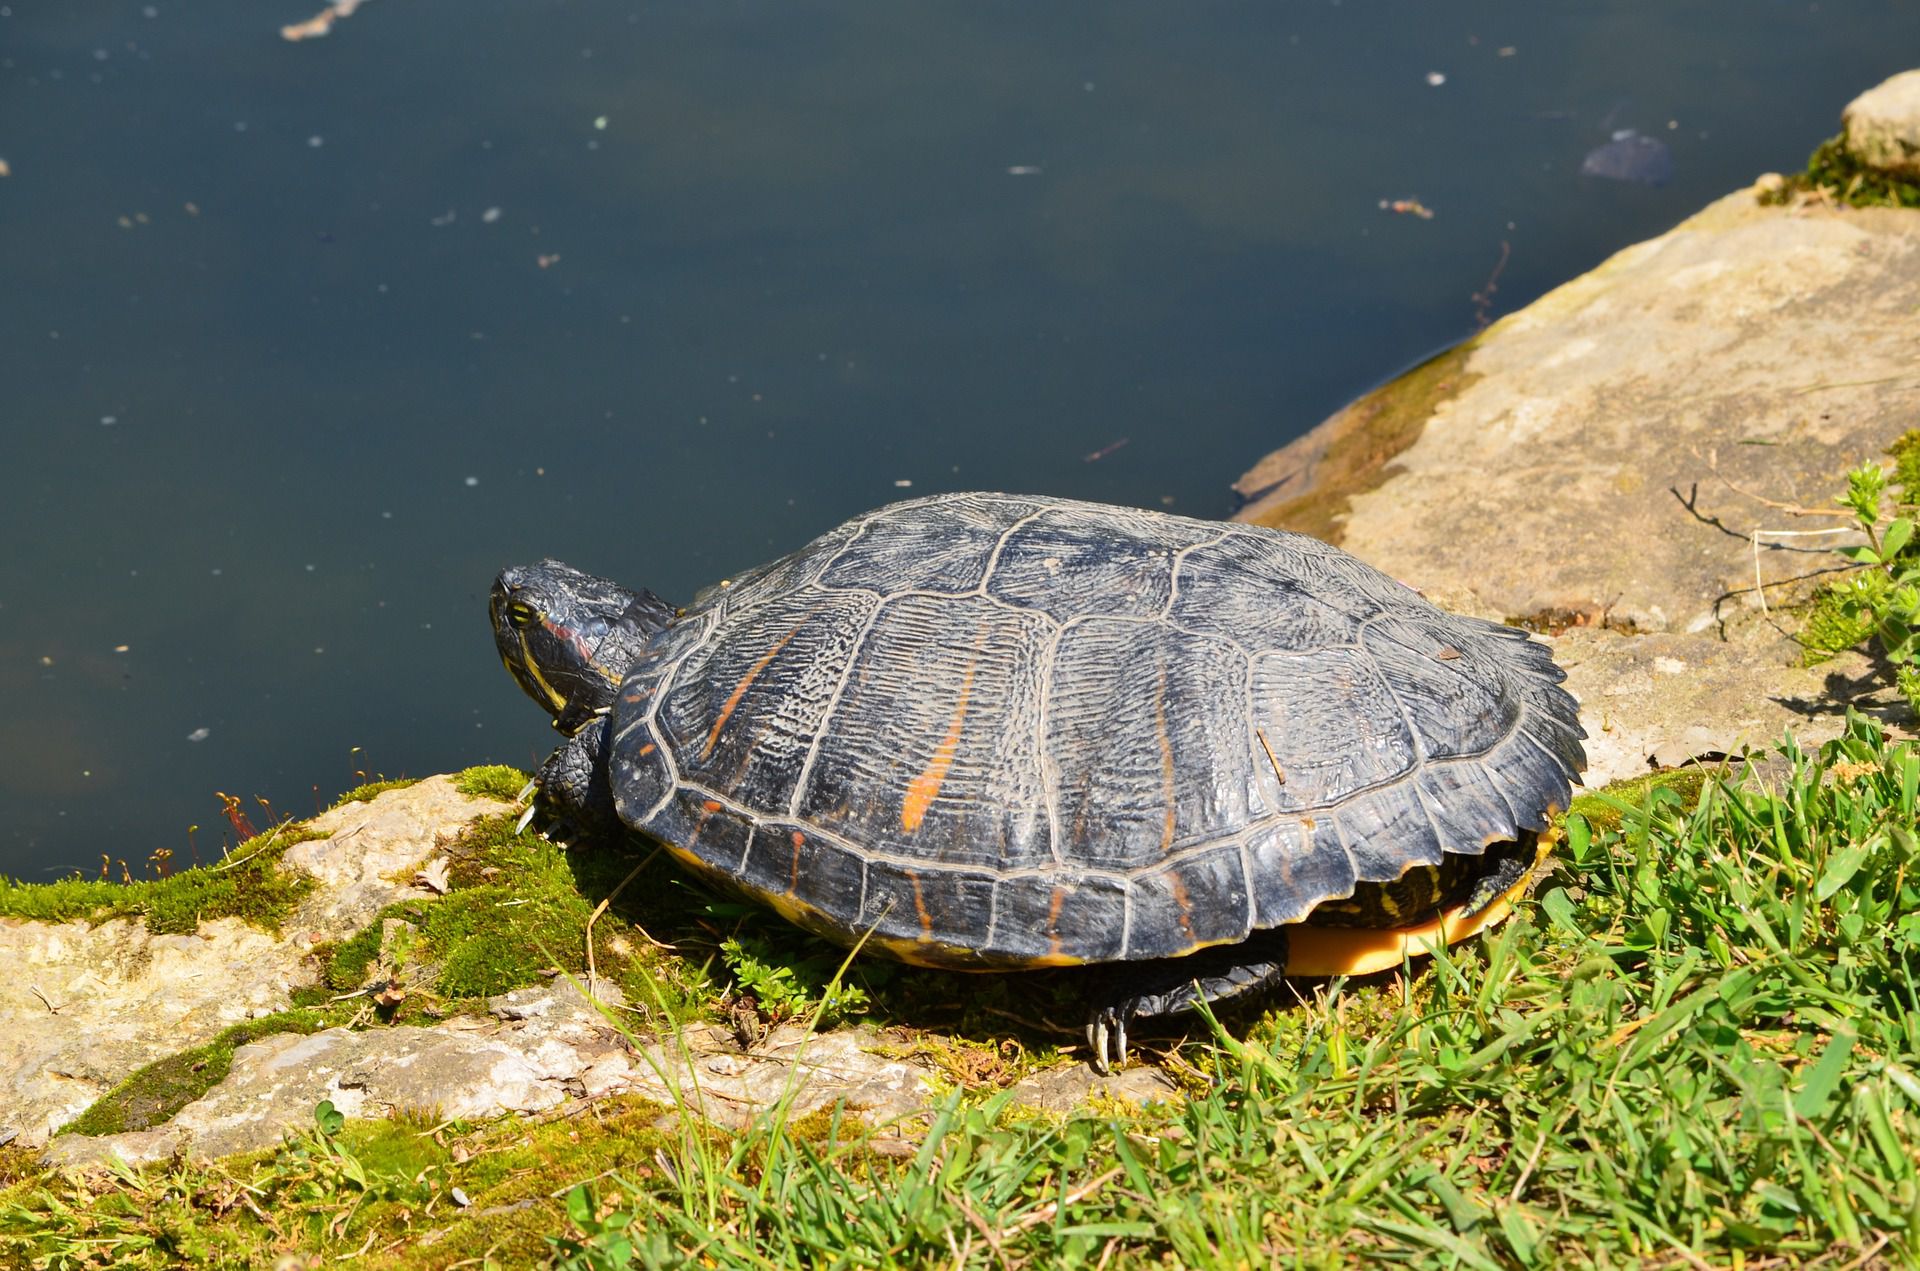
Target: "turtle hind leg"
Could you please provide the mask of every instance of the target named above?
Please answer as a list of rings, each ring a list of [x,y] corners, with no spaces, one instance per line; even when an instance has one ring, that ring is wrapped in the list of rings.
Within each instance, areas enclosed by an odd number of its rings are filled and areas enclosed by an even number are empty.
[[[1258,930],[1242,943],[1212,947],[1178,958],[1114,964],[1100,972],[1090,988],[1086,1033],[1093,1068],[1102,1074],[1125,1063],[1129,1021],[1168,1017],[1191,1010],[1197,1002],[1219,1003],[1251,999],[1278,986],[1287,974],[1288,940],[1285,929]]]

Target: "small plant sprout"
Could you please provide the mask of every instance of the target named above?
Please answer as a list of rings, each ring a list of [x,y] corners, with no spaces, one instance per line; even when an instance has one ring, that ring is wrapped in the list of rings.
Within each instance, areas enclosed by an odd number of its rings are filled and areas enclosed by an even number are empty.
[[[1920,452],[1920,432],[1909,432],[1889,450],[1896,460],[1892,483],[1895,492],[1888,509],[1889,475],[1878,463],[1868,462],[1851,471],[1841,505],[1853,513],[1857,529],[1867,538],[1864,544],[1836,549],[1860,569],[1831,590],[1840,616],[1873,642],[1894,671],[1897,689],[1915,714],[1920,714],[1920,600],[1920,555],[1914,540],[1914,503],[1920,492],[1913,484],[1916,452]]]

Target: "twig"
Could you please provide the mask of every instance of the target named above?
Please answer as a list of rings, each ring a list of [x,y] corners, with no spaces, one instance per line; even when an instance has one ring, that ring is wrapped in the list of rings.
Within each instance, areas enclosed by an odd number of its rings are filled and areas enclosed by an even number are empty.
[[[1806,537],[1859,532],[1855,527],[1848,526],[1806,531],[1774,530],[1762,528],[1752,531],[1751,538],[1756,593],[1763,615],[1771,619],[1771,614],[1766,599],[1762,578],[1759,553],[1760,539],[1763,534],[1772,537]]]
[[[1493,297],[1497,291],[1497,282],[1508,262],[1510,255],[1510,243],[1502,239],[1500,257],[1483,287],[1471,296],[1476,312],[1476,330],[1484,329],[1490,322],[1490,313]]]
[[[378,1233],[377,1230],[369,1233],[368,1238],[358,1250],[336,1256],[334,1260],[343,1262],[353,1260],[363,1256],[372,1245]]]
[[[1897,382],[1917,378],[1909,373],[1860,380],[1817,383],[1793,390],[1791,395],[1798,396],[1839,388],[1867,386]]]
[[[972,1208],[967,1202],[964,1196],[956,1191],[953,1195],[953,1199],[963,1215],[983,1237],[1001,1265],[1007,1271],[1011,1271],[1011,1266],[1002,1247],[998,1236]]]
[[[1256,728],[1256,735],[1265,751],[1276,777],[1277,783],[1285,785],[1285,777],[1262,730]]]
[[[595,907],[586,924],[585,933],[588,997],[597,997],[597,973],[594,950],[593,929],[597,920],[608,908],[612,902],[632,880],[653,861],[660,849],[656,847]],[[657,947],[669,948],[655,940],[636,925],[646,939]]]
[[[1890,1233],[1882,1232],[1875,1243],[1866,1249],[1854,1260],[1839,1271],[1853,1271],[1865,1265],[1889,1243],[1891,1239]]]
[[[30,991],[42,1001],[51,1014],[60,1014],[61,1007],[53,1004],[37,985],[30,985]]]
[[[1705,463],[1709,472],[1717,479],[1736,493],[1773,509],[1797,516],[1852,517],[1852,510],[1844,508],[1809,508],[1774,500],[1747,490],[1736,484],[1719,471],[1717,464],[1717,448],[1711,448],[1703,458],[1696,448],[1691,452]]]
[[[949,1249],[953,1254],[953,1271],[961,1271],[971,1250],[974,1237],[972,1232],[966,1232],[966,1244],[962,1245],[954,1239],[953,1229],[949,1226],[945,1232]]]
[[[1535,1168],[1548,1137],[1547,1132],[1543,1129],[1536,1141],[1536,1145],[1527,1160],[1510,1193],[1509,1201],[1518,1204],[1525,1186]]]
[[[1120,1166],[1115,1168],[1069,1193],[1058,1202],[1049,1202],[1002,1230],[1001,1235],[1014,1234],[1052,1220],[1060,1211],[1085,1199],[1124,1172]]]
[[[983,1013],[997,1016],[1011,1020],[1037,1032],[1077,1037],[1083,1035],[1080,1028],[1057,1024],[1049,1021],[1037,1020],[1011,1010],[990,1005],[979,1004],[975,1007]]]

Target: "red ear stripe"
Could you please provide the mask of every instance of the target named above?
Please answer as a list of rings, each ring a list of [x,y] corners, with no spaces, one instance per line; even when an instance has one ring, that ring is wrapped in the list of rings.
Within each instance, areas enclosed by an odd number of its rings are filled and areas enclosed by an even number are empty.
[[[550,619],[544,619],[541,626],[555,637],[569,643],[585,664],[592,664],[592,651],[588,648],[584,639],[577,630],[565,626]]]

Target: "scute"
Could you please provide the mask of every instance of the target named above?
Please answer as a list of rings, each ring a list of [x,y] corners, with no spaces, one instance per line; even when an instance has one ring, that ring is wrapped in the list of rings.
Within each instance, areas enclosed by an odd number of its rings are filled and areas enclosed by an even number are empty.
[[[904,959],[945,965],[1013,966],[1174,956],[1306,917],[1318,904],[1543,826],[1584,762],[1578,716],[1547,650],[1518,632],[1441,612],[1413,591],[1334,548],[1304,536],[1032,496],[948,495],[897,504],[846,524],[792,555],[703,594],[627,678],[614,708],[611,777],[623,818],[808,925],[850,941],[871,935]]]

